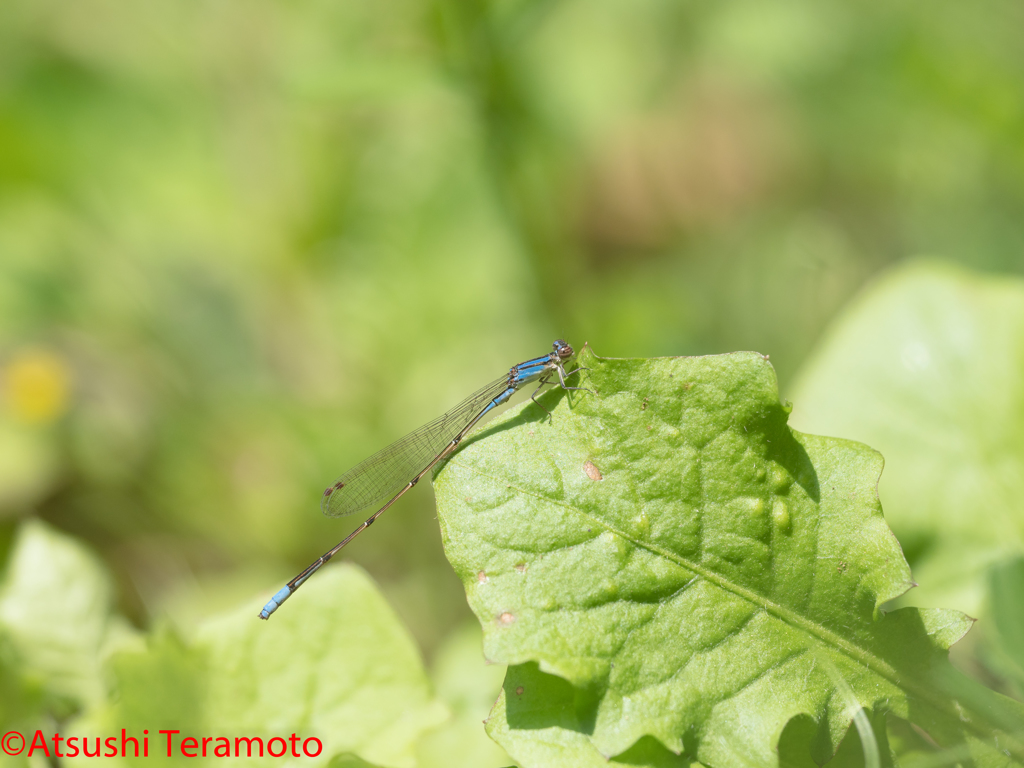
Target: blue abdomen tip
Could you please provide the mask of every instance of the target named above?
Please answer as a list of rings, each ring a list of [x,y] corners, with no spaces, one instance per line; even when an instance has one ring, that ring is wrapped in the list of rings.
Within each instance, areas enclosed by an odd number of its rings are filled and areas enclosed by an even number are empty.
[[[266,620],[290,595],[292,591],[291,587],[285,586],[272,597],[260,612],[260,618]]]

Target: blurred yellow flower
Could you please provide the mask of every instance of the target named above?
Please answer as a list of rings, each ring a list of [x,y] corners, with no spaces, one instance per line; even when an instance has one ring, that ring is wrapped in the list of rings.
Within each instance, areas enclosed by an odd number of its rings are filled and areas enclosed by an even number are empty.
[[[70,373],[66,364],[59,356],[45,350],[27,349],[18,353],[9,361],[3,374],[3,384],[6,403],[13,416],[20,421],[35,424],[47,424],[59,418],[67,408],[70,384]]]

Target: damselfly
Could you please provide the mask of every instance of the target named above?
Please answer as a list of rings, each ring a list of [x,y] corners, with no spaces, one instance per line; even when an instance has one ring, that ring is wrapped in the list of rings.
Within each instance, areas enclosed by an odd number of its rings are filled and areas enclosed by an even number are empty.
[[[266,619],[310,577],[408,491],[439,462],[452,453],[467,434],[485,415],[508,400],[523,384],[538,380],[539,386],[530,397],[535,400],[536,393],[555,374],[564,390],[581,390],[585,388],[567,386],[566,378],[580,369],[565,371],[565,364],[575,355],[572,347],[563,340],[555,340],[551,353],[516,364],[505,375],[477,391],[440,417],[405,436],[352,468],[324,491],[320,508],[330,517],[345,516],[388,499],[383,505],[351,533],[279,590],[260,612],[260,618]]]

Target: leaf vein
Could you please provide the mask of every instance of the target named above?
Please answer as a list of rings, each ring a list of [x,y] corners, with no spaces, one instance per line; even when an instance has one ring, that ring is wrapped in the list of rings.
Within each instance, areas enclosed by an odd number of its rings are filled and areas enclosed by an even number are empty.
[[[900,675],[894,668],[869,650],[844,639],[828,628],[703,566],[654,543],[642,541],[567,502],[547,497],[479,470],[453,458],[451,463],[478,476],[501,484],[529,497],[562,507],[620,537],[636,546],[671,561],[724,590],[733,594],[795,629],[813,637],[824,645],[832,647],[855,662],[866,667],[898,688],[903,688],[911,692],[923,702],[936,701],[936,694],[917,682]],[[955,711],[946,713],[956,716]]]

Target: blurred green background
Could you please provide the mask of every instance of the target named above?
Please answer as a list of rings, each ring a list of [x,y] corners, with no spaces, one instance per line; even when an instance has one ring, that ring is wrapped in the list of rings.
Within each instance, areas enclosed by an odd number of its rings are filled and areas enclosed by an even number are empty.
[[[784,393],[829,321],[867,280],[892,263],[924,254],[985,271],[1024,273],[1024,7],[1008,0],[983,4],[732,0],[552,0],[347,2],[8,0],[0,8],[0,553],[7,549],[18,521],[34,515],[86,542],[115,574],[119,609],[141,628],[159,618],[186,625],[287,579],[354,527],[319,515],[319,494],[337,474],[561,336],[606,356],[684,355],[752,349],[772,355]],[[460,584],[444,559],[429,490],[420,486],[344,554],[374,575],[428,657],[469,613]]]

